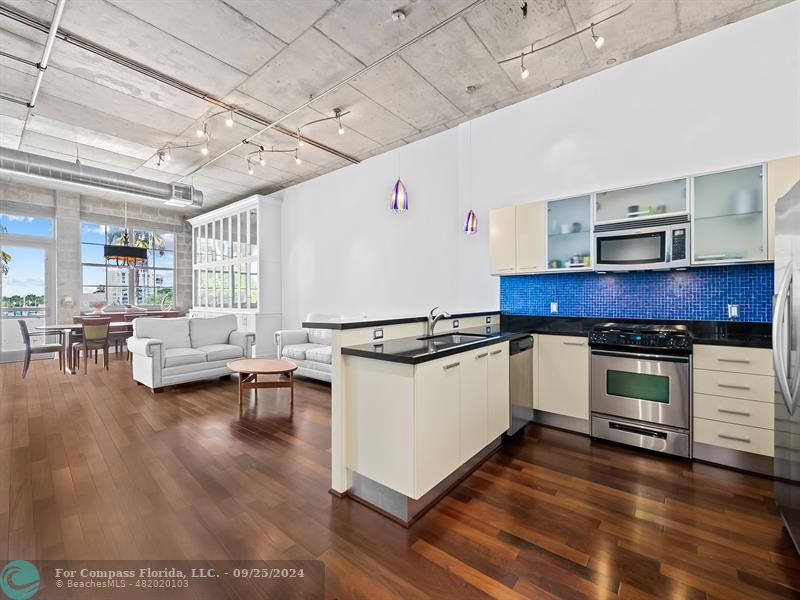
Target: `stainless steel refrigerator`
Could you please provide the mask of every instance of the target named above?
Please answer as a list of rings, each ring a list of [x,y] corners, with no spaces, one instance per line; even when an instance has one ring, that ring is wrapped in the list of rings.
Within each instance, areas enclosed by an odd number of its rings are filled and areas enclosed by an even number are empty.
[[[800,302],[800,183],[797,183],[788,193],[777,201],[775,217],[775,294],[772,331],[773,355],[775,371],[775,436],[774,473],[776,477],[774,486],[776,502],[796,549],[800,552],[800,407]]]

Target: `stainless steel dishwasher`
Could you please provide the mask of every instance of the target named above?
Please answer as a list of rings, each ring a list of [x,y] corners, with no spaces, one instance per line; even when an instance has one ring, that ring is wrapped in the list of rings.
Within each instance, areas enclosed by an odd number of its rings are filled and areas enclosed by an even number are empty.
[[[513,435],[523,428],[533,419],[533,338],[527,335],[510,341],[510,427],[506,434]]]

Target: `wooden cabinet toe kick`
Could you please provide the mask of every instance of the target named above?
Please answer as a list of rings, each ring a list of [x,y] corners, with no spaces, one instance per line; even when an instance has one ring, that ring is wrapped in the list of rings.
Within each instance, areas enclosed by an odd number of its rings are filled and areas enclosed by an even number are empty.
[[[694,460],[718,465],[771,477],[773,476],[773,458],[769,456],[721,447],[694,441],[693,448]]]
[[[420,498],[415,500],[368,478],[356,472],[352,472],[352,487],[347,491],[347,496],[404,526],[409,527],[468,476],[502,446],[501,437],[498,437]]]

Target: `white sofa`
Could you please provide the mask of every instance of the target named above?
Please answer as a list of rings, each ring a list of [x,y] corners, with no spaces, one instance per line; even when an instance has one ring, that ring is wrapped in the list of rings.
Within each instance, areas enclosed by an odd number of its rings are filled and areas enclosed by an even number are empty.
[[[294,330],[282,330],[275,333],[278,357],[297,364],[298,368],[295,374],[331,383],[332,367],[331,336],[331,329],[298,329]],[[332,315],[312,313],[307,316],[306,321],[330,321],[340,319],[341,315]]]
[[[133,336],[127,339],[127,347],[133,355],[133,378],[155,391],[165,386],[199,380],[216,378],[233,373],[225,364],[232,359],[252,356],[255,342],[255,334],[237,330],[237,320],[235,315],[224,315],[212,318],[139,318],[133,321]]]

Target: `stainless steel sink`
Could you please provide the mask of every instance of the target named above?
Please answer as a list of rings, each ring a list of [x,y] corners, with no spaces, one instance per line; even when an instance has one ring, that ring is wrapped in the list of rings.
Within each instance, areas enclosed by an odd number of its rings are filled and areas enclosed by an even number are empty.
[[[443,334],[432,336],[427,336],[416,338],[421,341],[426,341],[435,346],[452,346],[479,341],[490,336],[479,334],[452,333],[448,334]]]

